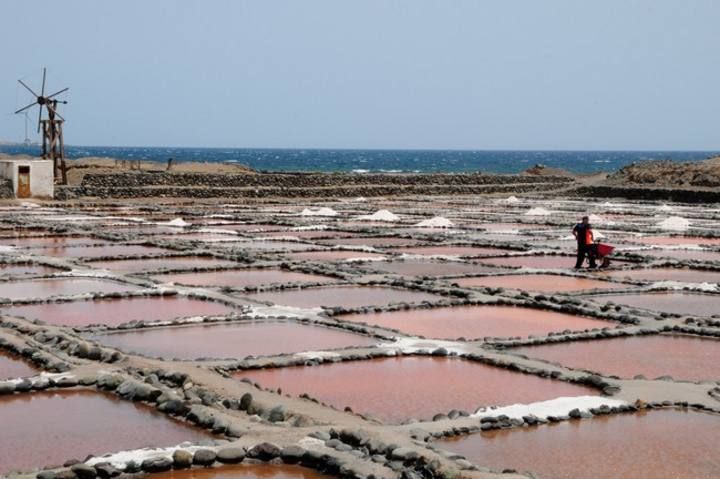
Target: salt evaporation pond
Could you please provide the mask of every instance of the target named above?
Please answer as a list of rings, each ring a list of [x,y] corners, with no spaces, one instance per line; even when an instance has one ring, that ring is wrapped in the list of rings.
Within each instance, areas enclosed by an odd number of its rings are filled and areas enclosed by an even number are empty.
[[[610,271],[604,276],[620,279],[627,279],[639,281],[649,281],[653,282],[666,281],[675,281],[683,283],[720,283],[720,271],[715,271],[684,268],[649,268],[645,269]]]
[[[0,309],[3,314],[20,316],[29,319],[38,319],[50,324],[68,326],[85,326],[93,324],[103,324],[109,326],[117,326],[123,323],[137,320],[152,321],[166,321],[182,317],[226,315],[233,312],[232,308],[217,302],[198,300],[180,296],[142,296],[117,299],[89,300],[55,303],[43,303],[8,306]]]
[[[86,264],[94,268],[111,270],[120,273],[136,273],[150,271],[170,269],[177,270],[187,269],[218,268],[236,266],[233,262],[218,259],[208,256],[184,256],[180,257],[171,257],[144,259],[124,260],[93,261]]]
[[[596,390],[587,387],[515,372],[465,360],[437,357],[401,357],[346,362],[308,367],[303,366],[243,371],[233,374],[238,378],[248,378],[264,387],[282,388],[283,393],[298,395],[306,393],[339,409],[349,406],[356,412],[370,415],[389,423],[397,423],[410,418],[429,419],[438,413],[446,413],[453,409],[471,412],[482,406],[528,403],[563,396],[576,396],[597,394]]]
[[[335,281],[332,277],[274,269],[247,269],[245,270],[228,270],[212,272],[167,274],[154,276],[154,280],[164,283],[170,282],[182,285],[207,287],[212,286],[240,288],[276,283],[325,283]]]
[[[167,253],[171,250],[157,247],[141,245],[131,245],[111,244],[113,245],[93,246],[68,246],[36,248],[31,251],[35,255],[50,256],[70,258],[93,258],[119,256],[154,255]]]
[[[43,279],[16,281],[2,283],[0,290],[0,297],[12,299],[56,296],[65,295],[73,295],[89,293],[111,293],[126,292],[138,289],[137,286],[101,279],[89,278],[47,278]]]
[[[148,479],[331,479],[335,476],[329,476],[311,469],[296,465],[274,464],[243,464],[239,465],[226,466],[215,468],[176,470],[150,475]]]
[[[431,277],[489,273],[498,271],[497,268],[490,267],[476,264],[450,261],[414,260],[408,260],[403,261],[381,262],[371,262],[364,266],[366,269],[404,276],[426,276]]]
[[[517,268],[525,267],[526,268],[549,269],[571,269],[575,264],[575,256],[547,255],[525,255],[523,256],[516,256],[492,258],[485,258],[481,260],[482,263],[490,265]]]
[[[490,256],[507,254],[510,251],[506,249],[481,247],[461,246],[420,246],[422,247],[401,248],[395,249],[393,252],[411,255],[436,256],[447,256],[470,257]]]
[[[392,303],[407,302],[417,303],[425,301],[437,301],[443,297],[428,293],[377,286],[338,286],[336,287],[328,287],[312,288],[259,293],[246,296],[255,300],[266,301],[279,305],[303,308],[332,307],[342,307],[351,308],[365,306],[384,306]]]
[[[196,359],[204,357],[223,358],[244,358],[250,355],[255,356],[341,348],[353,346],[368,346],[378,342],[375,339],[337,329],[282,321],[244,321],[228,324],[198,325],[163,328],[151,328],[128,332],[117,332],[94,335],[90,337],[107,346],[118,348],[125,351],[163,358]]]
[[[288,254],[285,256],[294,261],[308,261],[331,262],[352,260],[365,259],[379,259],[387,257],[383,254],[361,251],[328,250],[330,251],[319,251],[295,253]]]
[[[84,236],[48,236],[28,237],[21,236],[12,238],[0,238],[0,244],[24,248],[31,247],[43,247],[62,248],[79,245],[96,244],[107,244],[107,240]]]
[[[630,237],[625,239],[627,240],[636,243],[651,245],[669,245],[673,246],[690,245],[720,245],[720,238],[689,237],[687,236],[646,236],[644,237]]]
[[[339,315],[337,319],[355,322],[361,322],[380,327],[399,330],[407,334],[442,339],[456,339],[462,337],[466,339],[475,339],[487,337],[544,336],[551,332],[569,330],[581,330],[605,327],[610,323],[602,321],[551,311],[509,306],[458,306],[364,314]]]
[[[56,273],[58,269],[48,266],[25,263],[0,263],[0,274],[4,275],[13,276],[43,275],[46,275]]]
[[[116,399],[111,395],[92,391],[76,390],[56,392],[35,392],[28,394],[0,396],[0,422],[3,432],[0,436],[0,473],[7,473],[14,470],[29,470],[38,466],[58,466],[70,459],[81,459],[90,454],[99,455],[111,452],[148,447],[174,446],[185,441],[197,441],[208,438],[208,434],[162,414],[143,404]]]
[[[625,337],[587,341],[567,342],[559,344],[531,346],[518,348],[512,351],[535,358],[560,363],[571,368],[584,369],[625,378],[632,378],[637,375],[643,375],[648,378],[655,378],[668,375],[674,378],[695,381],[720,381],[720,341],[710,338],[686,335],[654,335]]]
[[[613,302],[621,305],[680,315],[710,316],[720,313],[720,295],[695,294],[674,292],[667,293],[663,292],[653,292],[655,293],[627,294],[589,296],[585,298],[602,303]]]
[[[37,374],[37,370],[27,362],[17,355],[0,350],[0,381],[10,379],[33,376]]]
[[[678,260],[705,261],[720,261],[720,251],[710,251],[690,249],[653,249],[651,250],[646,250],[634,251],[632,252],[644,256],[648,256],[656,258],[664,258]]]
[[[625,285],[605,281],[569,276],[536,274],[538,275],[507,275],[463,278],[452,281],[463,287],[468,288],[481,287],[504,288],[540,292],[569,292],[596,289],[606,289],[629,288]]]
[[[611,479],[622,478],[645,479],[707,479],[720,477],[720,454],[717,447],[717,440],[720,435],[720,417],[709,413],[673,410],[653,410],[630,414],[595,417],[589,420],[576,420],[535,427],[490,431],[438,441],[437,446],[466,457],[475,464],[500,470],[508,468],[524,471],[531,471],[543,478],[570,479]]]
[[[422,241],[410,238],[392,237],[355,237],[353,238],[336,238],[319,240],[318,243],[330,246],[340,246],[344,245],[353,246],[365,246],[379,248],[413,245],[421,243]]]

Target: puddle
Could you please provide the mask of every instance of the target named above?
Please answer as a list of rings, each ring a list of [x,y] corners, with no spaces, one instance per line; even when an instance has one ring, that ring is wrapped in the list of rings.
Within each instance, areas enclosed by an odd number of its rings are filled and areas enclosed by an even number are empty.
[[[495,248],[474,247],[464,246],[429,246],[425,247],[403,248],[392,250],[397,253],[414,255],[437,256],[450,256],[469,257],[490,256],[507,254],[510,250]]]
[[[118,256],[154,255],[167,253],[171,250],[156,247],[140,245],[124,245],[114,244],[116,245],[94,246],[50,247],[33,249],[32,254],[47,256],[74,258],[84,257],[91,258]]]
[[[109,326],[114,326],[134,320],[155,321],[166,321],[181,317],[223,315],[230,314],[234,310],[220,303],[193,299],[180,296],[155,296],[153,297],[139,297],[85,301],[81,300],[69,302],[20,305],[4,307],[0,309],[4,314],[24,317],[28,319],[38,319],[50,324],[69,326],[86,326],[92,324],[103,324]]]
[[[96,261],[88,263],[88,266],[100,269],[106,269],[121,273],[135,273],[167,269],[219,268],[224,267],[237,266],[233,262],[222,260],[207,256],[185,256],[183,257],[172,257],[149,259]]]
[[[405,261],[385,262],[372,262],[364,266],[366,269],[404,276],[426,276],[430,277],[475,274],[495,272],[499,269],[476,264],[447,261],[448,262],[425,260],[403,260]]]
[[[588,296],[585,298],[601,303],[613,302],[618,304],[661,312],[684,315],[707,316],[711,316],[720,312],[720,296],[712,295],[681,293],[664,293],[623,294],[613,295]]]
[[[223,358],[243,358],[250,355],[255,356],[341,348],[352,346],[368,346],[379,342],[374,339],[340,330],[291,322],[271,321],[254,321],[241,323],[149,329],[131,332],[122,332],[96,335],[92,337],[103,344],[124,350],[162,358],[196,359],[204,357]]]
[[[58,269],[47,266],[29,264],[25,263],[14,264],[0,263],[0,274],[12,276],[33,275],[46,275],[55,273],[59,271]]]
[[[16,470],[28,470],[39,466],[60,465],[71,458],[82,459],[90,454],[100,455],[105,453],[151,446],[155,447],[176,445],[185,441],[197,441],[209,437],[205,432],[168,417],[143,404],[116,399],[109,394],[78,390],[57,392],[35,392],[31,394],[0,396],[0,422],[4,431],[0,436],[0,474]]]
[[[475,339],[486,337],[544,336],[553,331],[574,330],[581,330],[604,327],[611,324],[603,321],[550,311],[508,306],[458,306],[416,310],[363,314],[339,315],[337,319],[355,322],[363,322],[381,327],[400,330],[408,334],[443,339],[454,339],[458,338]]]
[[[349,406],[356,412],[369,414],[389,423],[397,423],[410,418],[429,419],[434,415],[456,409],[472,412],[482,406],[528,403],[563,396],[596,395],[595,390],[586,387],[514,372],[460,359],[429,357],[405,357],[354,361],[308,367],[293,367],[235,372],[237,378],[247,377],[265,387],[282,388],[283,393],[295,395],[306,393],[339,409]]]
[[[492,276],[468,278],[463,278],[452,281],[463,287],[469,288],[476,287],[486,287],[515,289],[538,292],[567,292],[596,289],[608,289],[627,288],[630,286],[605,281],[583,278],[568,276],[536,274],[538,275],[512,275]]]
[[[0,285],[0,297],[12,299],[25,298],[31,298],[81,294],[94,292],[97,293],[111,293],[132,291],[138,289],[136,286],[123,284],[117,282],[91,278],[50,278],[45,279],[5,282]]]
[[[651,379],[666,375],[679,379],[696,381],[707,380],[715,381],[720,380],[720,364],[717,360],[720,350],[720,341],[709,338],[683,335],[658,335],[650,336],[628,337],[563,343],[554,345],[540,345],[514,349],[513,351],[532,357],[560,363],[576,369],[585,369],[626,378],[641,374]]]
[[[37,370],[19,356],[2,350],[0,350],[0,381],[2,380],[33,376],[37,374]]]
[[[302,308],[333,307],[341,307],[351,308],[365,306],[384,306],[392,303],[405,302],[419,303],[425,301],[437,301],[443,297],[428,293],[397,289],[388,287],[362,286],[338,286],[336,287],[328,287],[288,290],[247,295],[248,298],[261,301],[269,301],[275,304]]]
[[[295,465],[273,464],[241,464],[243,465],[225,466],[217,468],[211,468],[184,470],[174,470],[163,473],[159,473],[148,476],[149,479],[269,479],[331,479],[335,476],[329,476],[304,467]]]
[[[655,282],[662,281],[674,281],[686,283],[720,283],[720,271],[714,271],[683,268],[658,268],[654,269],[645,269],[618,271],[609,271],[606,275],[613,278]]]
[[[326,261],[330,262],[335,261],[341,261],[363,259],[376,259],[385,258],[386,256],[382,254],[360,251],[349,251],[334,250],[330,251],[321,251],[297,253],[285,255],[293,261]]]
[[[162,283],[171,282],[182,285],[206,287],[211,286],[242,288],[249,286],[255,286],[276,283],[319,283],[336,281],[331,277],[274,269],[249,269],[247,270],[230,270],[214,272],[173,274],[153,276],[153,279]]]
[[[703,412],[668,410],[653,410],[614,416],[599,416],[590,420],[568,421],[544,426],[484,432],[436,442],[439,447],[466,456],[472,463],[500,470],[510,468],[522,471],[531,471],[543,478],[581,478],[604,479],[628,478],[639,479],[686,479],[711,478],[720,476],[720,455],[717,448],[717,439],[720,435],[720,417]]]

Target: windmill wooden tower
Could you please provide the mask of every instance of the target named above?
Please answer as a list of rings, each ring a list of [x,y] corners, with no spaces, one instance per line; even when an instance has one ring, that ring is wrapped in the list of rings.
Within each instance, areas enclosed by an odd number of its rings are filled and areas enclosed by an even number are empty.
[[[55,98],[69,89],[67,88],[62,89],[50,95],[45,96],[46,68],[43,68],[43,75],[41,91],[39,95],[21,80],[17,81],[35,97],[35,101],[15,112],[17,114],[24,112],[36,105],[39,105],[38,124],[38,133],[42,132],[43,137],[42,146],[42,158],[53,160],[55,181],[67,185],[67,173],[65,160],[63,136],[63,124],[65,120],[58,112],[58,105],[68,103]],[[43,109],[47,113],[43,119]]]

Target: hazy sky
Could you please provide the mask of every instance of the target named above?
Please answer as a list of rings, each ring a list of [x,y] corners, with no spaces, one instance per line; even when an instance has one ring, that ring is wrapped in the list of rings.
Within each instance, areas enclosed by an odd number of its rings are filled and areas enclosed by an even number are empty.
[[[17,77],[39,87],[42,66],[49,67],[49,88],[71,87],[62,111],[67,120],[65,137],[69,144],[270,147],[507,149],[719,149],[720,137],[720,0],[253,0],[71,0],[67,1],[3,0],[0,4],[0,139],[22,140],[23,120],[11,113],[32,99],[16,82]]]

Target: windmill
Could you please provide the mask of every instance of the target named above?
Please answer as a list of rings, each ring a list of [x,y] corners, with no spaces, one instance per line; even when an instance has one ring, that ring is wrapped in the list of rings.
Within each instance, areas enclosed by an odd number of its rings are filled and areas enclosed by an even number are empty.
[[[25,83],[21,80],[17,81],[35,97],[35,101],[15,112],[17,114],[25,112],[34,106],[39,104],[38,123],[38,133],[42,130],[43,139],[42,146],[42,158],[53,160],[55,181],[59,181],[63,184],[67,184],[67,176],[64,149],[62,127],[65,120],[58,112],[58,104],[66,104],[67,101],[58,100],[56,97],[67,91],[68,87],[49,95],[45,96],[46,72],[46,68],[43,68],[43,75],[41,91],[39,95]],[[46,110],[46,119],[43,119],[43,110]]]

